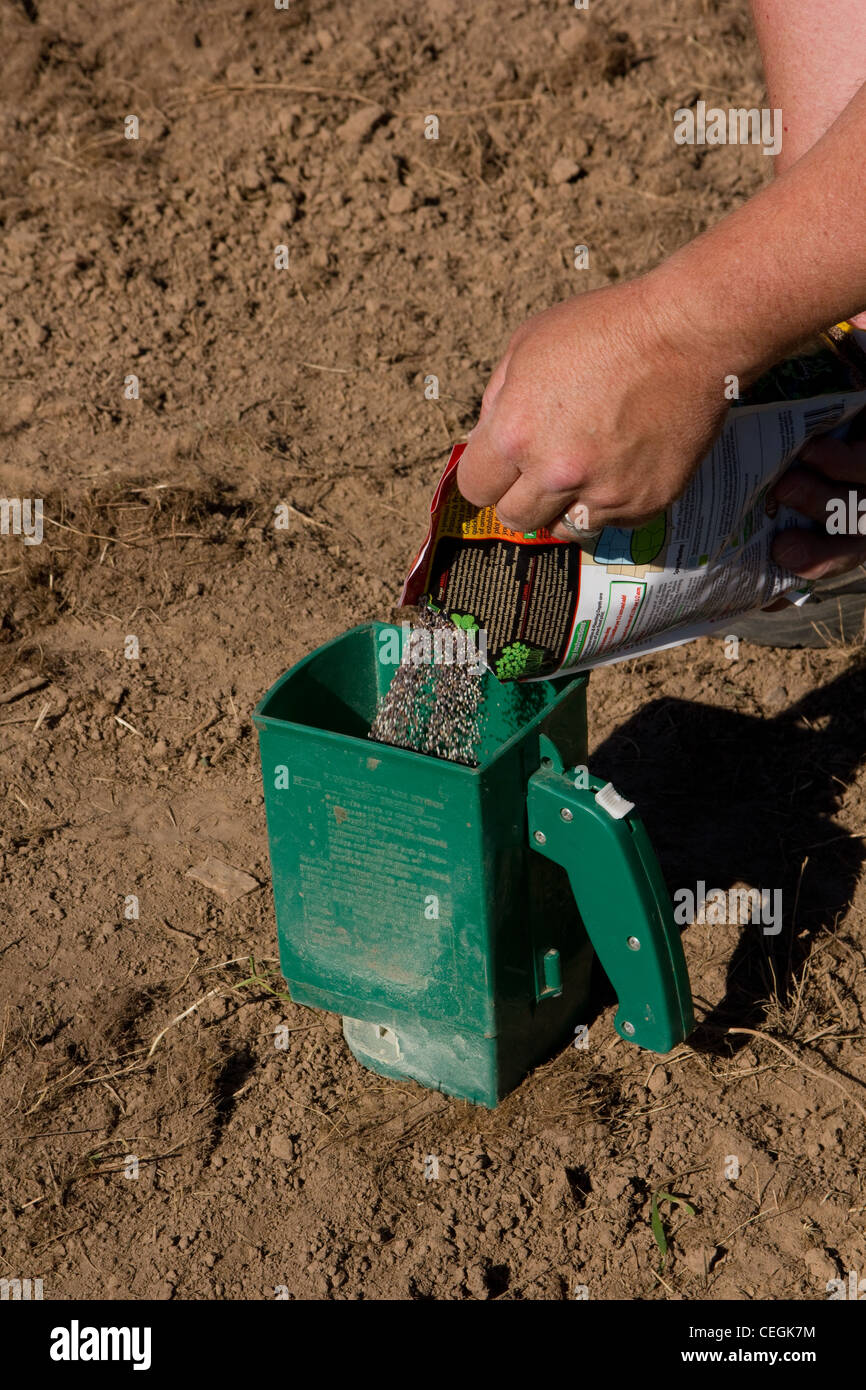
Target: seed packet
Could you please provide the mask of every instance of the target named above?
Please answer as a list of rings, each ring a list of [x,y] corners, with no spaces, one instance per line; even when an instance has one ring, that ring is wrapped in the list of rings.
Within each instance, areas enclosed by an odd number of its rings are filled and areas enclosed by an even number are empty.
[[[828,332],[816,350],[778,365],[732,405],[720,434],[680,499],[637,530],[607,527],[587,545],[555,539],[545,528],[521,534],[501,525],[494,507],[477,508],[460,496],[455,474],[465,443],[454,446],[431,503],[429,531],[404,583],[401,603],[415,605],[423,598],[459,626],[485,630],[488,665],[501,680],[528,680],[579,672],[680,644],[714,631],[725,632],[731,619],[782,597],[798,603],[809,599],[809,585],[771,560],[771,546],[779,531],[805,524],[802,516],[785,506],[767,508],[767,494],[812,436],[842,432],[866,405],[866,357],[845,323]]]

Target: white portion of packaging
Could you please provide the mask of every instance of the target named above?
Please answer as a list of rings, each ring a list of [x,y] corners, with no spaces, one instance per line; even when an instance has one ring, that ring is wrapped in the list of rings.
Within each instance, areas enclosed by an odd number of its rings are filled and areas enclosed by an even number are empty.
[[[765,505],[766,494],[813,434],[836,431],[866,406],[866,390],[732,409],[721,434],[682,497],[666,512],[664,538],[659,542],[662,524],[636,532],[606,528],[580,566],[580,586],[568,649],[557,674],[582,671],[673,646],[724,628],[731,618],[784,596],[793,602],[805,602],[809,593],[801,580],[772,562],[771,547],[780,530],[807,525],[802,516],[783,506],[770,516]],[[847,486],[840,484],[840,496],[847,497]]]

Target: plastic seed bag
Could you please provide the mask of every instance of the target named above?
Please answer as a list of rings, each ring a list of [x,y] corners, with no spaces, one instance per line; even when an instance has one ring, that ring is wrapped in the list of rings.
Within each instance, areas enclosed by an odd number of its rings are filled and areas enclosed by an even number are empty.
[[[793,603],[808,600],[808,584],[772,562],[771,546],[779,530],[805,525],[803,517],[785,506],[768,512],[766,495],[812,436],[843,430],[866,403],[866,358],[845,324],[829,331],[817,351],[784,363],[762,378],[729,412],[723,430],[681,497],[650,523],[632,531],[608,526],[586,547],[552,537],[546,529],[520,534],[500,525],[494,507],[474,508],[456,489],[456,469],[465,444],[454,446],[432,502],[430,529],[405,582],[400,601],[407,606],[424,601],[456,623],[471,623],[486,632],[487,662],[500,680],[528,680],[581,671],[677,645],[714,631],[725,632],[731,619],[783,596]]]

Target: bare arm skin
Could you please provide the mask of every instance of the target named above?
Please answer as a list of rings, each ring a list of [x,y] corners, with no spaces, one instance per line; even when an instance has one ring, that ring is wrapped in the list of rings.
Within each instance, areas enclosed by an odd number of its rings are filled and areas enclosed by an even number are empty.
[[[866,5],[859,0],[838,0],[824,7],[818,20],[812,0],[752,0],[752,10],[772,107],[781,108],[785,114],[783,145],[774,165],[777,174],[791,167],[824,133],[856,93],[866,74]],[[843,445],[830,441],[816,441],[802,458],[811,466],[791,469],[776,490],[776,497],[816,521],[825,522],[827,501],[840,493],[840,487],[866,486],[866,443]],[[866,558],[866,548],[858,537],[836,539],[802,531],[787,534],[778,540],[773,554],[778,562],[809,578],[828,577],[856,567]],[[866,313],[852,316],[856,324],[866,330]]]
[[[524,530],[551,523],[576,502],[587,509],[590,525],[639,525],[680,495],[721,425],[725,413],[724,378],[733,373],[745,384],[818,330],[866,306],[866,87],[855,80],[866,73],[866,6],[847,0],[833,6],[798,0],[760,0],[758,22],[764,44],[779,34],[774,82],[783,83],[794,67],[798,42],[819,50],[814,31],[837,23],[843,9],[854,16],[842,36],[847,53],[844,81],[828,55],[801,68],[807,107],[814,91],[833,71],[833,96],[793,124],[794,150],[804,149],[768,187],[654,270],[627,284],[575,297],[527,321],[515,333],[486,390],[481,415],[462,458],[457,480],[465,496],[479,505],[495,502],[503,521]],[[837,549],[815,561],[826,574],[857,562]],[[850,542],[817,536],[820,545],[851,548]],[[820,139],[817,127],[826,117],[832,122]],[[784,106],[773,90],[770,104]]]
[[[783,173],[813,146],[848,104],[866,79],[866,6],[858,0],[750,0],[771,106],[784,112],[784,136],[781,150],[775,161],[775,173]]]

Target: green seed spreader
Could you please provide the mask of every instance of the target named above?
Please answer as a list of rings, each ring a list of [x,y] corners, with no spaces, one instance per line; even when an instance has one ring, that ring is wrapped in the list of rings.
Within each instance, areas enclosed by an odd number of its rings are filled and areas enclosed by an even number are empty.
[[[477,768],[370,741],[367,734],[396,667],[381,662],[383,624],[365,624],[342,635],[299,662],[266,693],[254,714],[260,745],[281,966],[294,1002],[342,1014],[345,1040],[360,1063],[385,1076],[406,1079],[492,1108],[538,1063],[588,1023],[591,962],[596,953],[619,998],[615,1027],[624,1039],[650,1051],[667,1052],[693,1027],[690,987],[670,900],[646,831],[629,802],[587,772],[586,678],[505,684],[485,672]]]

